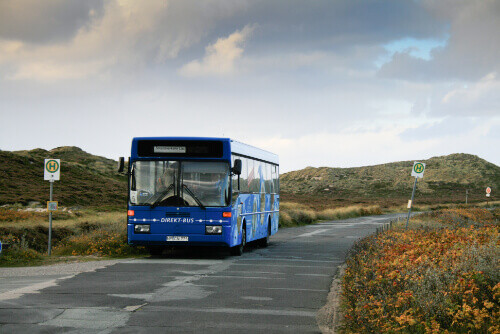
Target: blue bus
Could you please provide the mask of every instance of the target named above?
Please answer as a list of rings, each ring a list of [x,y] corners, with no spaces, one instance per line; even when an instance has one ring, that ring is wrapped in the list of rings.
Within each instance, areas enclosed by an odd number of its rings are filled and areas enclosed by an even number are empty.
[[[228,246],[233,255],[242,255],[246,242],[257,241],[264,247],[268,245],[270,236],[277,232],[279,217],[279,161],[277,155],[227,138],[173,137],[140,137],[133,138],[128,167],[128,221],[127,232],[129,245],[147,247],[152,255],[160,255],[166,246]],[[120,158],[119,172],[124,170],[124,158]]]

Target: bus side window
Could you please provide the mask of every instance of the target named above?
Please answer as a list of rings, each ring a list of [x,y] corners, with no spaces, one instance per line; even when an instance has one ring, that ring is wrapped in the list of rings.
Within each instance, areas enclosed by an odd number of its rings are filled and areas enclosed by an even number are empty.
[[[266,193],[267,191],[266,176],[266,164],[263,162],[259,162],[259,167],[260,185],[260,193]]]
[[[274,191],[275,193],[279,193],[279,171],[278,166],[274,165],[272,167],[272,179],[274,186]]]
[[[272,174],[272,168],[271,164],[266,163],[265,165],[266,171],[266,192],[269,193],[275,193],[274,188]]]
[[[252,159],[248,159],[248,182],[247,182],[250,194],[251,193],[255,193],[259,191],[258,186],[258,184],[256,180],[258,176],[258,170],[255,170],[258,168],[258,164],[256,167],[255,161]]]
[[[234,174],[232,176],[232,201],[233,205],[237,205],[236,201],[239,195],[240,191],[240,190],[238,187],[238,175]],[[232,158],[232,166],[234,166],[234,163],[237,158],[238,160],[238,157],[234,156]],[[240,180],[240,187],[241,185],[241,178]]]
[[[247,193],[248,191],[248,159],[243,157],[239,158],[242,160],[242,172],[240,176],[240,192],[243,193]]]
[[[276,166],[276,193],[279,193],[280,189],[279,176],[279,166]]]

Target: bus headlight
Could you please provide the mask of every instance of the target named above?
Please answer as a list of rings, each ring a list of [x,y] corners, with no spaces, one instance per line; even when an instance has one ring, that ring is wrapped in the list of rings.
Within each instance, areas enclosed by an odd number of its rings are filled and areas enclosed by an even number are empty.
[[[137,233],[150,233],[150,225],[148,224],[136,224],[134,227],[134,232]]]
[[[206,234],[222,234],[222,226],[218,226],[208,225],[206,227]]]

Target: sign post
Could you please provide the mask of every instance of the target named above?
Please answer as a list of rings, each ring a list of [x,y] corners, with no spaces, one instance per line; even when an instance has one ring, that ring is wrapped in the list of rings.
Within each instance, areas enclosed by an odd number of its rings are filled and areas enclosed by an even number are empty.
[[[409,221],[411,214],[412,206],[414,201],[414,197],[418,178],[423,178],[424,173],[425,169],[425,163],[418,162],[414,162],[411,175],[415,177],[415,180],[413,188],[411,200],[409,202],[408,206],[409,210],[405,229],[409,228],[408,227]]]
[[[52,211],[57,210],[57,202],[53,201],[53,185],[54,181],[60,180],[60,159],[45,159],[44,166],[44,180],[48,180],[50,183],[50,198],[47,204],[47,208],[49,212],[49,224],[48,247],[48,255],[51,256],[51,250],[52,228]],[[55,202],[55,208],[54,210],[54,205]]]

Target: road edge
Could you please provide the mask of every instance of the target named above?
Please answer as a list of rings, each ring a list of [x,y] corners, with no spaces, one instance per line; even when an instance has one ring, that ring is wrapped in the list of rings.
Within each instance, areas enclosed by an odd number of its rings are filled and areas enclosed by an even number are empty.
[[[342,313],[340,306],[341,286],[341,280],[345,272],[346,264],[344,263],[340,265],[339,264],[337,272],[333,279],[327,299],[326,303],[318,312],[316,318],[317,324],[323,334],[333,334],[337,333],[338,328],[340,324]]]

